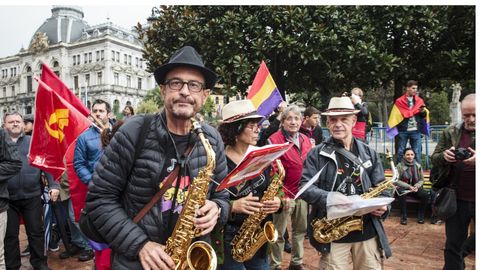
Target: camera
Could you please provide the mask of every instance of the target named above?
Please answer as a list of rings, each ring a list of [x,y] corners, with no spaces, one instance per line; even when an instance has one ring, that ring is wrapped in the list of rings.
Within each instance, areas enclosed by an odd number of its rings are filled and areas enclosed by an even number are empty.
[[[464,148],[457,148],[459,149],[455,149],[454,153],[455,155],[455,159],[461,161],[470,158],[472,155],[470,151],[468,149]]]

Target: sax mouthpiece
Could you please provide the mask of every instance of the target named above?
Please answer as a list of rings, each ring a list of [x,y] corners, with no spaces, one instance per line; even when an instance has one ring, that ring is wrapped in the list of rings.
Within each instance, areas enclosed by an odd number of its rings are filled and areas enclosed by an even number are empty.
[[[197,134],[204,132],[202,130],[201,124],[193,118],[191,119],[192,123],[192,131],[193,131]]]

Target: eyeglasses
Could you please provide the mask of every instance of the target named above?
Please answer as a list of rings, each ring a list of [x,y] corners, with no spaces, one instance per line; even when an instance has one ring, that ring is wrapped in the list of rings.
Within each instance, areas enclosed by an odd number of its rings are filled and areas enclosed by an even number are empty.
[[[204,84],[200,82],[194,80],[188,81],[183,81],[179,79],[172,79],[165,81],[165,85],[168,85],[169,88],[176,91],[180,91],[184,86],[186,83],[190,92],[194,92],[197,93],[204,89]]]
[[[245,127],[253,131],[259,131],[261,128],[259,125],[255,124],[249,124]]]

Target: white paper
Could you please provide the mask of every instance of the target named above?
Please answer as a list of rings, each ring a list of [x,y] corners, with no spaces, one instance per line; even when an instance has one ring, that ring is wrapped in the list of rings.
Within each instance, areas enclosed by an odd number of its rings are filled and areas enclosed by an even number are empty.
[[[381,197],[365,199],[361,198],[359,195],[347,196],[343,196],[343,197],[333,194],[329,204],[327,204],[327,219],[334,219],[349,216],[361,216],[371,212],[379,208],[390,204],[394,199],[390,197]],[[348,198],[349,202],[345,204],[345,198]],[[333,196],[338,196],[336,201]],[[327,199],[328,202],[328,196]]]

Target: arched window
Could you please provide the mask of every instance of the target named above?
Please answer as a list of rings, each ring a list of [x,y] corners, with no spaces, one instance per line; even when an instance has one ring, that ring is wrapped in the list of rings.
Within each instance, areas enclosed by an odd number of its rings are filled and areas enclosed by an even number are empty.
[[[27,74],[26,75],[26,92],[28,93],[33,91],[33,87],[32,82],[33,84],[32,77],[32,68],[30,66],[26,66],[26,68],[25,69]]]
[[[53,64],[54,69],[55,67],[59,67],[59,65],[58,61],[54,61]]]
[[[127,106],[131,106],[131,102],[129,101],[127,101],[126,104]]]

